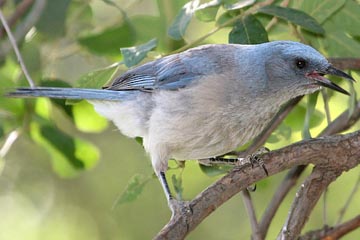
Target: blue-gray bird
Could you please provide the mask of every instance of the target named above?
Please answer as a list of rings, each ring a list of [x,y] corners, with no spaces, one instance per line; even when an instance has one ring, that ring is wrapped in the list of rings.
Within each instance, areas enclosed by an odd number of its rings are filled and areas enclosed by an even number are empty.
[[[73,99],[85,99],[94,105],[97,112],[115,123],[124,135],[131,137],[142,137],[144,146],[151,158],[152,166],[161,183],[172,211],[176,209],[178,203],[172,196],[168,187],[165,176],[169,159],[185,160],[192,159],[204,159],[223,155],[244,144],[258,135],[278,111],[281,105],[293,98],[318,91],[324,86],[348,95],[349,93],[323,76],[329,74],[353,80],[351,76],[335,68],[316,50],[300,43],[288,41],[275,41],[256,45],[214,44],[201,46],[176,54],[164,57],[129,70],[114,80],[112,84],[103,89],[50,88],[46,87],[28,88],[20,88],[8,95],[14,97],[43,97]]]

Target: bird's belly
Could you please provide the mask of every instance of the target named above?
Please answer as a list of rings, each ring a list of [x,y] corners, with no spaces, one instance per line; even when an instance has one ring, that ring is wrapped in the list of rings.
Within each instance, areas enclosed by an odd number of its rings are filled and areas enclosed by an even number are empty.
[[[261,132],[268,122],[262,118],[261,121],[255,121],[249,122],[244,119],[242,121],[238,120],[237,124],[227,124],[223,122],[214,123],[212,127],[205,124],[202,126],[197,125],[197,128],[202,129],[202,133],[194,134],[196,131],[194,128],[189,131],[185,129],[182,130],[182,137],[180,137],[178,142],[173,145],[171,157],[178,160],[201,159],[223,155],[234,150],[238,147],[242,146],[255,137]]]

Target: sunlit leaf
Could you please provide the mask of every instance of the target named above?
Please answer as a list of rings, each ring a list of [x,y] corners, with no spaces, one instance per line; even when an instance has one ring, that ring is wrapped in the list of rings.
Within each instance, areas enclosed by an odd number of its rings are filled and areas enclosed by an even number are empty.
[[[120,49],[122,54],[124,58],[124,62],[127,67],[129,67],[133,66],[137,64],[146,57],[147,53],[151,50],[157,46],[157,39],[151,39],[151,40],[144,44],[132,47],[126,48],[122,48]]]
[[[237,21],[233,27],[233,28],[229,34],[229,43],[246,44],[256,44],[266,42],[268,41],[268,38],[267,33],[265,29],[262,25],[254,16],[250,15],[247,16]]]
[[[306,113],[306,107],[302,104],[298,104],[290,113],[285,119],[284,122],[287,126],[291,127],[292,132],[293,131],[302,131],[304,126],[304,122]],[[310,119],[310,128],[312,128],[320,125],[322,122],[324,118],[324,114],[321,112],[315,109]]]
[[[105,55],[118,55],[118,50],[122,47],[127,47],[133,45],[135,42],[135,34],[134,30],[132,26],[128,21],[124,21],[121,25],[116,26],[106,29],[99,33],[91,34],[79,38],[78,41],[81,45],[85,47],[91,51],[98,54]]]
[[[349,82],[350,90],[349,105],[348,103],[349,107],[349,116],[351,116],[354,112],[356,108],[357,104],[357,94],[355,90],[354,84],[353,82]]]
[[[137,198],[142,192],[146,184],[149,182],[150,178],[147,178],[142,175],[138,174],[136,174],[130,179],[126,188],[124,191],[117,200],[114,205],[115,207],[118,205],[131,202],[137,199]]]
[[[183,37],[194,13],[199,5],[199,1],[198,0],[194,0],[185,4],[178,14],[168,30],[168,35],[172,38],[176,40],[181,40]]]
[[[267,140],[266,142],[269,143],[276,143],[283,140],[287,140],[291,138],[292,130],[293,129],[289,126],[285,124],[281,124],[271,135]]]
[[[256,0],[224,0],[224,5],[223,5],[226,10],[234,10],[243,8],[251,5],[255,3]]]
[[[72,106],[73,108],[74,122],[78,129],[84,132],[100,132],[104,130],[108,125],[108,121],[104,118],[95,112],[94,108],[91,104],[86,101],[82,101]]]
[[[277,17],[288,21],[300,26],[305,29],[311,32],[319,34],[323,34],[326,32],[325,31],[322,27],[315,19],[304,12],[295,9],[282,7],[271,5],[270,5],[258,9],[258,13],[259,12]]]
[[[214,21],[215,19],[221,3],[223,1],[219,0],[212,0],[212,1],[201,4],[196,10],[195,15],[199,20],[206,22]]]
[[[316,93],[308,95],[307,98],[307,103],[305,119],[302,134],[303,139],[310,139],[311,137],[310,128],[310,120],[314,113],[317,101],[318,96],[318,92],[316,92]]]

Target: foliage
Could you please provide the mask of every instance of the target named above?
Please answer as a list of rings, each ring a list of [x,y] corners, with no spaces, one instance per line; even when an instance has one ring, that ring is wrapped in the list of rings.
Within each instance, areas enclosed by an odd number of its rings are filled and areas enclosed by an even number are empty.
[[[49,0],[34,27],[23,33],[18,42],[26,64],[37,85],[46,86],[70,86],[88,88],[100,88],[130,67],[155,58],[181,51],[200,44],[225,42],[245,44],[255,44],[274,40],[287,39],[301,41],[313,46],[329,57],[360,57],[360,6],[358,1],[350,0],[336,0],[290,1],[288,6],[280,5],[282,1],[275,1],[270,5],[258,5],[267,1],[237,1],[233,0],[189,1],[169,1],[165,0],[147,1],[106,0],[100,1],[77,0],[55,1]],[[0,143],[4,142],[13,129],[21,129],[22,136],[26,136],[37,146],[41,147],[47,151],[55,172],[62,177],[76,177],[85,170],[93,168],[98,162],[101,150],[84,140],[84,136],[104,131],[108,125],[104,119],[96,114],[86,102],[68,102],[60,100],[28,99],[9,99],[0,94]],[[346,97],[328,92],[328,99],[324,100],[317,95],[313,95],[299,104],[268,140],[267,145],[272,149],[288,144],[303,137],[308,138],[320,132],[326,125],[326,118],[337,115],[348,106],[353,106],[356,99],[348,101]],[[1,93],[13,88],[27,85],[14,55],[8,46],[6,38],[3,33],[0,45],[0,55],[1,63],[0,74],[2,85]],[[132,179],[119,203],[128,202],[136,199],[148,181],[137,176]],[[29,7],[22,18],[17,19],[17,23],[12,25],[12,31],[20,36],[27,18],[33,9]],[[3,11],[10,16],[22,1],[14,1],[14,4],[6,4]],[[217,167],[212,170],[201,168],[211,176],[225,173],[228,168]],[[71,126],[67,129],[62,127],[61,121],[66,121]],[[323,109],[328,103],[331,107],[329,112]],[[177,186],[182,191],[187,192],[186,187]],[[182,182],[174,178],[173,182]],[[360,89],[355,86],[354,92]]]

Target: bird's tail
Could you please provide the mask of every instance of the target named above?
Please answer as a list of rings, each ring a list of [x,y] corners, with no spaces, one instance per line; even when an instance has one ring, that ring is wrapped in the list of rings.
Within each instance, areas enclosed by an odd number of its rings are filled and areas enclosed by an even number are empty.
[[[6,96],[19,98],[38,97],[44,97],[64,99],[77,99],[98,100],[111,100],[109,101],[123,100],[129,95],[129,91],[117,91],[109,90],[91,89],[69,88],[47,87],[37,87],[35,88],[19,88],[14,91],[7,93]]]

